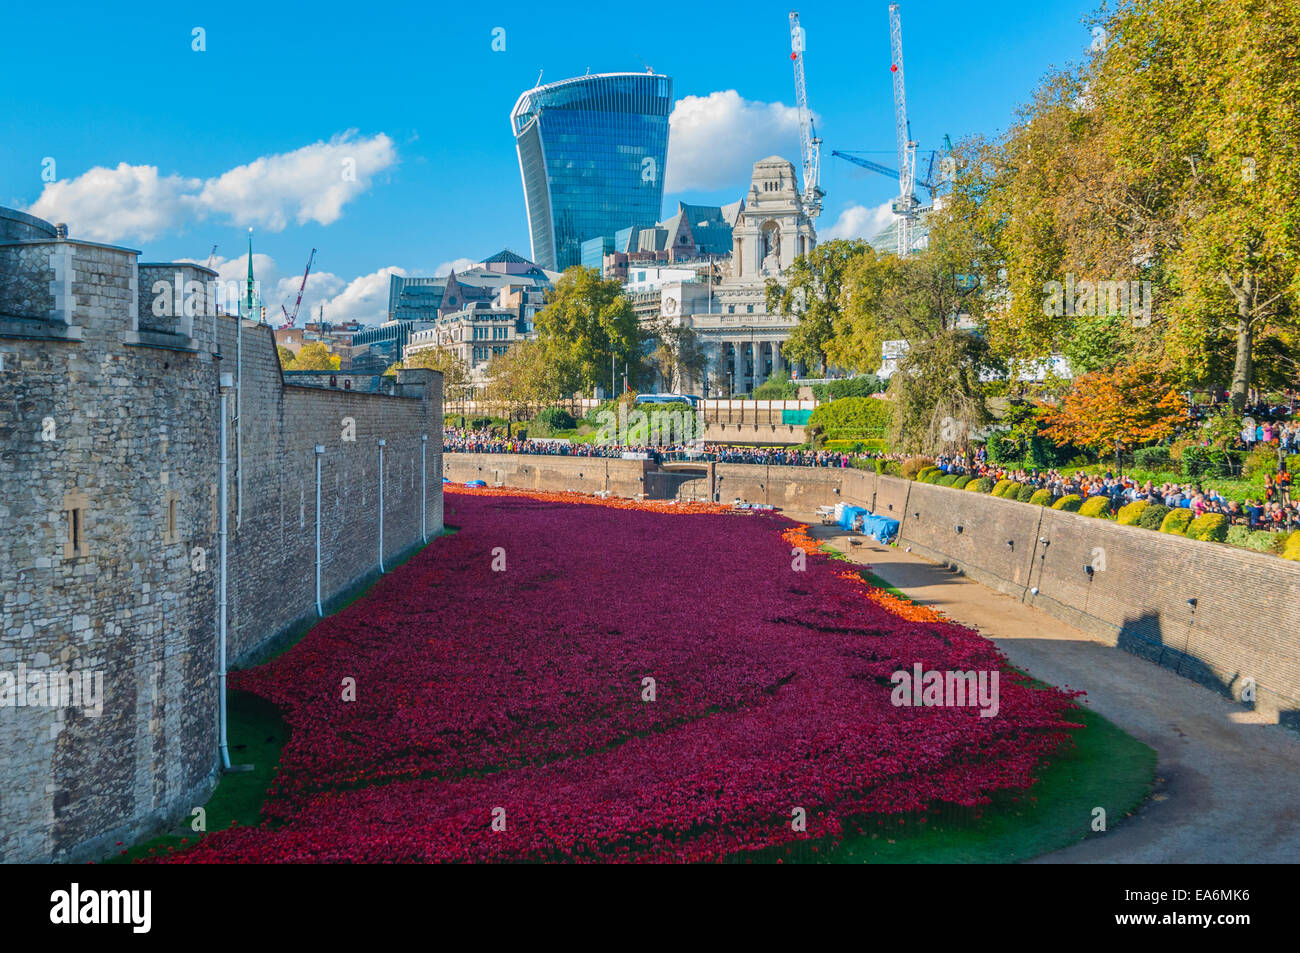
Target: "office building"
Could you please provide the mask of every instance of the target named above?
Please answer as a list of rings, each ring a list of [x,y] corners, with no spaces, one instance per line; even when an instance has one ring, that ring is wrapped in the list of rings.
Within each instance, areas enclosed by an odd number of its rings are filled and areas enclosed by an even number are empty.
[[[582,262],[584,241],[609,235],[628,225],[652,225],[660,216],[672,100],[671,78],[647,72],[588,75],[542,85],[522,93],[511,112],[511,124],[517,147],[534,259],[542,268],[559,271]]]

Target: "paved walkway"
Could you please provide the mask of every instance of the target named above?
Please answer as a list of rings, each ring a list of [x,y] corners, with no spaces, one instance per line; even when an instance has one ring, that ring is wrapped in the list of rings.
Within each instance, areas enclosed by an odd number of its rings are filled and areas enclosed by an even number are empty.
[[[1013,664],[1050,683],[1088,692],[1084,703],[1158,752],[1156,789],[1144,808],[1105,834],[1039,858],[1037,862],[1241,863],[1300,862],[1300,734],[1275,724],[1260,723],[1251,712],[1205,688],[1115,647],[1115,643],[1082,632],[1048,614],[898,548],[886,547],[835,526],[822,527],[811,513],[789,512],[790,517],[810,523],[812,535],[826,541],[919,603],[930,605],[993,640]],[[860,546],[848,545],[848,537],[862,541]]]

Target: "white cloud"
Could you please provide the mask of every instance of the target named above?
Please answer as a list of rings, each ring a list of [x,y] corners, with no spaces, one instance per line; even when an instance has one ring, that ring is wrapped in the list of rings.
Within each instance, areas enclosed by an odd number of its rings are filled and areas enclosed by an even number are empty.
[[[461,257],[451,261],[444,262],[438,266],[434,271],[434,277],[443,277],[447,276],[454,270],[459,273],[472,268],[480,263],[470,258]]]
[[[162,177],[154,166],[132,166],[121,162],[116,168],[94,167],[79,177],[48,183],[35,203],[25,211],[48,221],[67,222],[74,237],[103,241],[120,241],[129,236],[147,240],[195,214],[197,210],[197,191],[203,180],[173,175]]]
[[[408,272],[400,267],[388,266],[370,274],[358,277],[349,282],[324,303],[326,311],[326,319],[333,321],[356,320],[370,325],[387,320],[390,275],[406,276]],[[317,302],[313,311],[317,311],[321,302]]]
[[[744,192],[751,179],[753,163],[774,154],[787,158],[798,167],[801,160],[797,111],[793,106],[745,100],[735,89],[714,92],[705,97],[689,96],[677,101],[671,114],[665,190],[669,193],[691,190],[708,191],[731,188]]]
[[[886,202],[873,208],[860,205],[851,205],[842,212],[831,227],[819,233],[820,240],[843,239],[872,239],[883,229],[893,222],[894,216],[891,208],[892,202]]]
[[[327,226],[340,218],[343,205],[368,189],[374,175],[396,163],[396,152],[391,139],[382,133],[367,139],[357,139],[355,129],[323,142],[318,142],[291,152],[260,158],[249,164],[237,167],[205,183],[199,199],[205,208],[228,216],[237,224],[259,225],[280,232],[292,218],[299,225],[312,221]]]
[[[344,205],[369,189],[374,176],[393,165],[398,160],[392,140],[385,134],[359,139],[354,129],[323,141],[290,152],[263,157],[206,180],[175,175],[159,176],[157,167],[120,164],[114,169],[94,167],[76,178],[48,183],[28,212],[46,220],[67,222],[72,236],[103,241],[148,240],[165,231],[178,231],[214,216],[238,225],[254,225],[281,232],[290,222],[331,224],[341,216]]]

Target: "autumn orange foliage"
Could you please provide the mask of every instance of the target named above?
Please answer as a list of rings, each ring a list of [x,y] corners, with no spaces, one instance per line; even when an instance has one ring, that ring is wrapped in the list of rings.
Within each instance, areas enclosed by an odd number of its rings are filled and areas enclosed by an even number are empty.
[[[1047,428],[1041,433],[1059,444],[1071,443],[1103,452],[1131,448],[1160,440],[1172,434],[1189,419],[1186,402],[1156,365],[1144,362],[1121,366],[1110,372],[1096,372],[1078,378],[1058,409],[1046,417]]]

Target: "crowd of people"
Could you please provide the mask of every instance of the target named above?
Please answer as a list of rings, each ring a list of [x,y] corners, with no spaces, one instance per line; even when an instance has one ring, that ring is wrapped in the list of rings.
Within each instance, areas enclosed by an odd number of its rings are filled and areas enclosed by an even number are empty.
[[[525,454],[582,457],[618,458],[628,453],[643,455],[656,462],[690,459],[718,462],[815,467],[848,467],[856,455],[835,452],[777,448],[747,448],[711,444],[687,445],[629,446],[615,443],[579,442],[552,440],[522,439],[516,435],[508,437],[483,430],[444,428],[443,452]]]
[[[547,440],[532,440],[514,435],[508,437],[487,431],[456,428],[444,428],[443,441],[443,452],[470,453],[518,454],[532,454],[596,458],[618,458],[626,451],[645,448],[633,448],[612,444],[587,443]]]
[[[1100,495],[1109,496],[1114,512],[1127,503],[1142,500],[1167,506],[1189,508],[1196,517],[1208,513],[1222,513],[1232,524],[1260,530],[1289,531],[1300,528],[1300,503],[1292,497],[1292,475],[1283,467],[1275,474],[1266,475],[1264,492],[1259,499],[1249,498],[1243,503],[1225,498],[1221,493],[1198,482],[1140,482],[1130,477],[1119,476],[1110,471],[1100,475],[1078,471],[1070,475],[1056,469],[1033,470],[988,465],[982,451],[973,455],[940,455],[935,461],[945,472],[989,478],[996,481],[1006,479],[1038,489],[1049,489],[1055,498],[1073,494],[1085,499]]]

